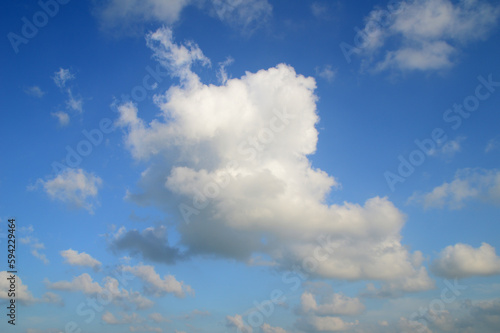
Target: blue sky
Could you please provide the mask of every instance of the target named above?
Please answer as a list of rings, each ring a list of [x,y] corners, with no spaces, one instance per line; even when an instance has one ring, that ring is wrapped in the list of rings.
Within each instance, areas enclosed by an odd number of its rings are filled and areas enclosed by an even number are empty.
[[[3,102],[0,179],[0,227],[4,261],[0,270],[1,308],[8,304],[7,219],[16,218],[17,314],[15,327],[2,318],[2,332],[50,333],[71,332],[190,332],[287,333],[316,332],[496,332],[500,324],[500,259],[499,254],[500,140],[498,107],[500,103],[499,31],[500,4],[485,0],[319,1],[223,0],[125,0],[87,1],[43,0],[2,3],[1,98]]]

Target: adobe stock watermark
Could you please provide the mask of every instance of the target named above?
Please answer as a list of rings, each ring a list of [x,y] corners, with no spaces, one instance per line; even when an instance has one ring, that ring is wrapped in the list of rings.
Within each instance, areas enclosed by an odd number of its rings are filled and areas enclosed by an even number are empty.
[[[401,9],[401,0],[390,0],[387,5],[387,9],[379,10],[377,11],[378,15],[370,17],[370,19],[366,22],[364,30],[356,26],[355,25],[354,30],[356,33],[353,38],[353,45],[342,41],[339,46],[348,64],[352,62],[351,56],[354,54],[359,55],[369,45],[366,42],[369,37],[368,34],[378,30],[382,27],[387,27],[390,23],[391,15],[397,14]]]
[[[234,178],[235,170],[240,167],[240,161],[251,161],[255,160],[259,152],[262,152],[266,146],[272,143],[275,139],[276,135],[282,132],[290,124],[291,120],[295,119],[297,115],[288,113],[287,110],[278,111],[274,110],[273,115],[269,121],[268,126],[261,128],[255,136],[250,136],[238,144],[237,150],[242,159],[233,159],[227,162],[224,169],[218,172],[212,180],[204,185],[202,189],[195,189],[195,194],[192,198],[192,206],[184,203],[178,205],[179,211],[185,223],[189,224],[192,215],[198,215],[200,211],[206,208],[209,203],[209,199],[214,199],[220,195],[222,189],[226,188]]]
[[[79,166],[83,159],[85,157],[91,154],[94,148],[100,145],[104,139],[104,134],[108,134],[115,130],[114,128],[112,120],[108,118],[102,118],[99,123],[99,127],[88,131],[84,129],[81,133],[86,138],[79,141],[74,148],[68,145],[65,147],[67,152],[65,160],[65,164],[55,161],[51,164],[53,172],[56,175],[67,168],[75,168]]]
[[[16,55],[19,51],[19,46],[22,44],[26,44],[38,34],[39,30],[47,25],[50,19],[54,17],[59,13],[60,5],[66,5],[71,0],[39,0],[38,5],[41,9],[33,14],[31,20],[24,16],[21,19],[23,24],[19,34],[12,32],[7,33],[7,37]]]
[[[314,248],[313,254],[302,259],[301,265],[294,264],[291,270],[284,272],[281,279],[284,284],[291,284],[288,291],[293,292],[300,288],[301,283],[305,281],[317,270],[319,263],[326,261],[340,245],[332,245],[333,242],[331,236],[320,235],[316,239],[318,245]],[[279,289],[275,289],[270,292],[270,298],[260,302],[256,300],[253,302],[254,308],[250,309],[243,314],[242,319],[243,328],[237,327],[237,333],[250,333],[264,324],[266,319],[272,316],[275,310],[275,306],[286,301],[285,291]]]
[[[442,145],[449,139],[444,129],[437,127],[430,132],[430,136],[421,140],[415,138],[414,142],[417,147],[406,156],[400,155],[398,157],[399,164],[395,172],[385,170],[384,176],[388,186],[394,193],[396,184],[403,183],[415,172],[416,168],[422,165],[428,156],[432,155],[438,147]],[[476,79],[480,82],[476,87],[473,94],[469,95],[463,99],[462,103],[458,104],[454,103],[452,107],[444,111],[442,118],[454,131],[460,128],[464,119],[468,119],[473,113],[479,109],[481,103],[488,99],[495,91],[497,87],[500,87],[500,81],[494,81],[490,73],[487,79],[480,75]]]
[[[442,289],[439,297],[437,297],[430,301],[427,307],[420,307],[418,311],[413,312],[408,319],[414,322],[418,322],[422,324],[417,330],[417,332],[427,332],[427,327],[424,322],[430,323],[434,322],[433,321],[432,317],[433,315],[442,313],[446,311],[446,304],[450,304],[456,301],[456,300],[462,293],[462,291],[467,289],[467,285],[459,285],[456,278],[452,284],[449,280],[444,280],[445,287]]]

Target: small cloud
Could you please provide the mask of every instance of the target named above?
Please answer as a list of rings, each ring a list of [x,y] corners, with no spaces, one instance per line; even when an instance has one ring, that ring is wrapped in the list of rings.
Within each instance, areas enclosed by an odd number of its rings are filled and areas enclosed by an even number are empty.
[[[51,283],[47,278],[44,281],[46,288],[54,290],[73,292],[80,292],[88,296],[95,296],[99,294],[106,295],[107,299],[117,305],[129,311],[132,303],[138,309],[144,309],[151,308],[155,303],[141,295],[141,293],[123,288],[120,288],[120,281],[110,276],[106,276],[103,280],[102,286],[88,274],[86,273],[74,277],[71,281],[64,280]],[[131,280],[125,276],[123,276],[124,279]]]
[[[431,268],[433,272],[440,276],[451,279],[456,278],[463,278],[473,276],[486,276],[500,274],[500,257],[496,256],[495,248],[486,243],[482,243],[478,249],[466,244],[459,243],[453,246],[449,246],[440,252],[438,258],[432,263]]]
[[[53,178],[45,181],[39,178],[35,184],[35,185],[27,187],[30,191],[41,186],[51,199],[55,199],[69,204],[77,208],[85,208],[89,213],[93,214],[93,209],[98,203],[95,199],[98,193],[98,189],[102,183],[102,179],[94,174],[85,172],[83,169],[76,169],[68,168]]]
[[[66,105],[68,109],[75,111],[79,112],[77,113],[82,113],[83,111],[83,100],[80,98],[75,97],[70,89],[67,90],[68,96],[68,100],[66,101]]]
[[[460,137],[457,137],[453,140],[449,140],[443,143],[438,144],[438,147],[429,152],[430,155],[435,156],[442,156],[447,158],[451,158],[452,157],[457,153],[461,151],[462,147],[461,143],[465,141],[466,137],[462,136],[458,136]]]
[[[43,243],[39,242],[37,238],[35,238],[30,235],[29,235],[25,237],[21,237],[19,240],[22,244],[30,246],[31,254],[35,257],[41,260],[44,264],[48,264],[49,262],[45,254],[41,253],[42,252],[40,251],[45,249],[45,245]],[[20,229],[21,232],[31,234],[34,230],[32,226],[30,225],[29,227]]]
[[[94,295],[102,292],[103,288],[99,284],[98,282],[93,281],[92,277],[89,274],[85,273],[78,276],[74,277],[72,281],[60,281],[52,283],[47,280],[45,281],[46,287],[53,290],[68,291],[80,291],[87,295]]]
[[[162,333],[163,331],[163,329],[159,327],[154,327],[147,325],[143,325],[145,326],[130,326],[129,328],[130,332],[147,332]]]
[[[335,78],[337,71],[336,69],[332,69],[332,66],[330,65],[326,65],[321,68],[317,67],[315,69],[317,75],[322,78],[328,81],[329,82],[333,82],[333,81]]]
[[[212,314],[208,311],[204,311],[196,309],[183,316],[183,319],[188,320],[190,320],[198,316],[209,316]]]
[[[107,0],[96,6],[95,12],[101,24],[101,28],[108,32],[120,34],[130,34],[134,35],[143,32],[148,23],[159,23],[171,26],[173,24],[178,21],[184,8],[197,4],[212,16],[231,26],[240,30],[245,34],[249,34],[264,25],[272,14],[272,7],[267,0],[224,0],[202,1],[168,0],[170,1],[158,0],[128,0],[125,6],[122,0]]]
[[[163,314],[157,313],[152,313],[148,315],[148,318],[157,323],[164,323],[172,321],[170,320],[162,315]]]
[[[60,111],[56,112],[51,113],[52,116],[58,119],[59,125],[63,127],[68,125],[70,121],[69,115],[67,113]]]
[[[409,203],[414,202],[422,204],[424,208],[442,208],[447,207],[450,209],[462,209],[466,200],[478,199],[485,202],[496,204],[500,204],[500,170],[468,169],[461,169],[456,172],[454,180],[450,182],[446,182],[439,186],[435,187],[432,191],[423,194],[415,192],[407,201]]]
[[[313,2],[310,7],[311,11],[315,18],[319,20],[326,20],[330,18],[328,6],[324,3],[317,2]]]
[[[107,311],[102,315],[101,319],[107,324],[125,324],[140,323],[144,321],[145,320],[136,313],[129,314],[123,313],[120,314],[120,318],[118,318],[108,311]]]
[[[500,16],[500,6],[487,1],[461,1],[439,0],[428,0],[424,1],[401,1],[397,10],[388,11],[377,7],[365,19],[366,25],[360,32],[364,40],[358,48],[364,58],[364,67],[375,61],[374,67],[375,71],[381,71],[393,68],[403,71],[433,71],[447,69],[455,65],[462,48],[470,42],[485,40],[495,27]]]
[[[50,292],[47,292],[42,296],[41,301],[44,303],[56,304],[62,306],[64,305],[64,302],[62,298],[58,295],[54,293]]]
[[[242,316],[238,314],[234,314],[236,315],[232,317],[228,315],[226,317],[226,327],[235,328],[240,332],[251,333],[253,332],[253,330],[250,326],[246,325],[244,321]]]
[[[147,284],[146,290],[152,294],[159,297],[167,293],[172,293],[179,298],[184,298],[188,294],[194,295],[194,290],[189,285],[185,285],[183,281],[177,281],[173,275],[164,275],[163,280],[155,270],[154,266],[140,264],[136,266],[123,266],[123,272],[129,272],[138,277]]]
[[[26,232],[30,233],[34,231],[34,229],[32,225],[30,225],[26,227],[24,226],[19,229],[22,232]]]
[[[71,73],[69,69],[66,69],[60,68],[59,71],[55,72],[53,78],[55,84],[60,88],[64,88],[66,84],[66,82],[75,78],[74,74]]]
[[[248,0],[244,1],[234,0],[216,0],[211,2],[211,7],[210,14],[216,17],[223,22],[237,29],[241,30],[243,34],[249,35],[251,34],[265,24],[272,15],[272,5],[266,0]]]
[[[29,95],[32,96],[40,98],[44,96],[45,94],[46,93],[42,91],[40,87],[36,86],[32,86],[25,89],[24,92]]]
[[[100,262],[84,252],[80,253],[72,249],[68,249],[60,252],[61,256],[65,259],[65,263],[74,266],[85,266],[90,267],[97,271],[101,267],[101,262]]]
[[[352,322],[345,322],[342,318],[334,316],[321,316],[311,315],[299,319],[296,324],[298,328],[304,331],[316,332],[343,331],[353,330],[353,327],[359,324],[358,321]]]
[[[266,323],[264,323],[261,327],[261,332],[264,333],[286,333],[288,332],[284,329],[280,327],[273,327]]]
[[[353,315],[358,314],[364,311],[365,307],[359,298],[352,298],[339,293],[329,293],[329,295],[322,295],[323,299],[321,303],[318,304],[315,295],[309,292],[304,292],[301,297],[301,310],[305,313],[309,313],[320,316],[335,315]]]
[[[485,148],[485,153],[488,153],[492,151],[496,150],[500,148],[500,143],[496,138],[492,138],[494,139],[489,140]]]
[[[448,141],[441,147],[441,152],[446,155],[448,156],[452,156],[456,153],[461,151],[461,142],[465,141],[466,137],[458,137],[454,140]]]
[[[75,75],[71,73],[69,69],[60,68],[59,71],[55,72],[53,78],[54,82],[61,90],[67,94],[67,100],[65,101],[66,107],[69,110],[76,111],[81,114],[83,111],[83,101],[81,97],[74,95],[72,89],[67,87],[67,82],[71,80],[75,79]]]

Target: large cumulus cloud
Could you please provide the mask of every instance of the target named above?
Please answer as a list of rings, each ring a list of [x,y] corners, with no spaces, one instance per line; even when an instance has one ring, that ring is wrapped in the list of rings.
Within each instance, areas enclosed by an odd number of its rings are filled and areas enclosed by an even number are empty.
[[[362,204],[347,203],[326,204],[329,192],[338,186],[337,179],[314,167],[308,157],[315,153],[318,137],[316,126],[319,120],[316,108],[315,80],[296,73],[293,67],[283,64],[226,81],[220,86],[203,84],[191,67],[196,62],[207,64],[208,60],[195,43],[175,44],[170,30],[163,28],[149,35],[147,41],[156,58],[181,82],[154,99],[161,112],[150,124],[141,119],[136,105],[129,103],[120,106],[117,124],[123,128],[125,142],[133,157],[147,166],[138,184],[142,191],[128,194],[136,203],[155,205],[176,216],[182,244],[190,254],[207,254],[245,260],[257,255],[268,255],[279,268],[287,269],[302,262],[306,258],[316,258],[317,264],[312,275],[329,278],[385,280],[390,287],[413,291],[428,289],[433,285],[420,261],[402,245],[400,233],[406,217],[386,198],[372,197]],[[318,237],[322,235],[328,235],[322,246],[328,248],[318,257]]]

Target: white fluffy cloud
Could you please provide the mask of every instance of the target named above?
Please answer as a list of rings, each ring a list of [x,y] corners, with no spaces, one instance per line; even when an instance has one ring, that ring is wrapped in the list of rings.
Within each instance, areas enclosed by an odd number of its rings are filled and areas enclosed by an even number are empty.
[[[101,178],[92,173],[88,173],[82,169],[75,169],[69,168],[64,170],[54,178],[46,180],[38,179],[35,185],[28,188],[33,189],[41,185],[47,194],[53,199],[59,200],[77,208],[83,208],[87,210],[92,214],[95,207],[98,203],[96,199],[95,199],[98,193],[98,189],[102,183]]]
[[[146,290],[156,296],[162,295],[166,293],[172,293],[181,298],[186,296],[186,294],[194,294],[194,290],[188,285],[187,285],[182,281],[178,282],[173,275],[164,275],[163,280],[155,270],[153,266],[140,264],[136,266],[125,266],[121,269],[126,272],[129,272],[146,282]]]
[[[179,86],[173,86],[155,99],[162,115],[148,124],[140,118],[137,107],[130,103],[119,106],[118,125],[124,129],[126,145],[135,159],[149,164],[138,181],[143,193],[129,193],[128,198],[140,204],[154,204],[178,216],[181,241],[191,255],[208,253],[248,261],[252,255],[263,253],[269,255],[283,270],[311,260],[316,264],[311,274],[325,278],[395,280],[421,277],[426,278],[426,269],[412,264],[412,256],[401,243],[400,231],[404,223],[404,216],[387,198],[373,197],[362,204],[346,203],[327,205],[325,201],[330,191],[338,186],[336,179],[325,172],[312,166],[307,156],[315,153],[318,136],[315,126],[319,120],[316,110],[315,79],[298,75],[292,67],[284,64],[228,80],[220,86],[203,84],[190,67],[194,61],[207,62],[198,47],[192,43],[186,47],[174,45],[169,29],[161,29],[148,36],[148,44],[160,62],[182,81]],[[319,250],[319,235],[330,235]]]
[[[95,259],[88,254],[84,252],[80,253],[77,251],[70,249],[59,252],[64,259],[65,257],[65,262],[71,265],[83,266],[87,266],[93,268],[94,270],[98,270],[102,263]]]
[[[94,294],[101,293],[103,289],[98,283],[93,281],[92,277],[89,274],[85,273],[78,276],[74,277],[72,281],[60,281],[52,283],[47,282],[48,287],[53,290],[74,291],[81,291],[85,294],[89,295]]]
[[[441,251],[437,259],[433,262],[432,267],[434,273],[447,278],[463,278],[473,276],[484,276],[500,274],[500,257],[496,256],[495,248],[486,243],[482,243],[478,249],[466,244],[459,243],[455,245],[447,247]]]
[[[454,180],[450,182],[446,182],[441,185],[434,188],[431,192],[422,194],[416,192],[409,198],[408,202],[417,202],[422,204],[426,208],[440,208],[447,207],[450,209],[458,209],[463,208],[467,200],[478,199],[489,203],[500,204],[500,171],[495,169],[491,170],[477,169],[461,169],[456,172]]]
[[[469,0],[462,0],[455,2],[448,0],[404,0],[392,7],[392,12],[385,9],[377,9],[371,12],[366,19],[366,24],[361,34],[363,41],[359,46],[362,52],[372,58],[378,59],[377,54],[384,54],[374,67],[378,70],[396,68],[404,70],[437,70],[452,66],[455,62],[454,57],[462,46],[469,42],[485,39],[496,24],[500,13],[500,6],[491,4],[487,1]],[[381,51],[384,45],[392,45],[383,52]]]

